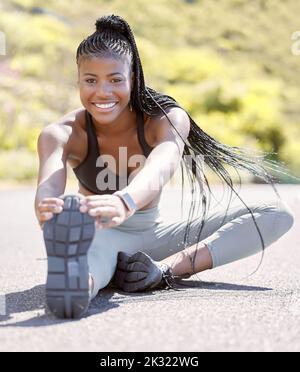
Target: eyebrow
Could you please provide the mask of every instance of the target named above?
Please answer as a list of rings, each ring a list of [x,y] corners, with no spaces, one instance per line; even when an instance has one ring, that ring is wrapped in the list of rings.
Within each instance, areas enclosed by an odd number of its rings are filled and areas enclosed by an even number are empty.
[[[121,73],[119,72],[115,72],[107,75],[108,77],[118,75],[120,75],[125,76]],[[98,75],[90,73],[85,73],[84,76],[90,75],[89,76],[97,77]]]

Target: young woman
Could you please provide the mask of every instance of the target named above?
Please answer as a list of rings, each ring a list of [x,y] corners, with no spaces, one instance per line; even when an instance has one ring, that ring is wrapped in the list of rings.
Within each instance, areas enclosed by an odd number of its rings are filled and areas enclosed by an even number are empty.
[[[115,15],[100,18],[96,24],[96,32],[82,41],[77,50],[78,78],[82,107],[45,128],[39,137],[38,146],[40,165],[35,205],[37,218],[43,230],[48,257],[48,276],[46,288],[47,302],[50,309],[56,316],[70,318],[79,317],[87,310],[90,300],[113,280],[116,285],[125,291],[132,292],[173,286],[174,276],[182,277],[227,264],[260,252],[284,235],[293,226],[293,215],[277,193],[278,198],[265,203],[233,208],[229,205],[222,213],[210,213],[206,189],[211,190],[203,170],[203,161],[229,186],[231,191],[242,200],[234,188],[230,177],[223,165],[227,164],[237,169],[247,170],[271,184],[276,192],[273,180],[265,169],[279,169],[277,165],[242,149],[229,147],[218,142],[205,133],[173,98],[159,93],[145,85],[143,70],[132,31],[126,21]],[[163,221],[158,206],[162,189],[174,174],[179,165],[189,178],[193,199],[188,220],[173,224]],[[79,182],[79,194],[60,196],[65,192],[67,163],[72,167]],[[201,197],[201,215],[195,216],[195,195]]]

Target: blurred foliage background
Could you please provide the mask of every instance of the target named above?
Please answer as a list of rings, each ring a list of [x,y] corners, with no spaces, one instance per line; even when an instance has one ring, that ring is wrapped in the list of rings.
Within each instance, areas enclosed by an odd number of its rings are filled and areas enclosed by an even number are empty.
[[[81,106],[77,89],[76,49],[81,40],[93,32],[96,18],[108,14],[122,15],[132,27],[141,55],[148,86],[174,97],[192,116],[202,129],[220,141],[229,145],[275,152],[270,158],[286,163],[293,175],[300,176],[300,106],[298,101],[300,80],[300,57],[292,53],[292,34],[299,29],[300,2],[296,0],[155,0],[71,0],[58,1],[50,0],[0,0],[0,30],[6,34],[6,56],[0,56],[0,179],[14,179],[20,181],[35,179],[37,172],[36,140],[41,129],[66,113]],[[283,175],[280,182],[296,182]]]

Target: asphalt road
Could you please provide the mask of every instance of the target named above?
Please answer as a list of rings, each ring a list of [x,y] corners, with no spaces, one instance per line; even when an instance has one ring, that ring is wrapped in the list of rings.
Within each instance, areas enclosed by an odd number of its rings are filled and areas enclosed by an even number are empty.
[[[46,276],[47,262],[41,233],[35,221],[33,209],[34,189],[28,188],[0,191],[1,212],[0,222],[0,351],[94,351],[98,352],[113,351],[146,351],[150,352],[169,351],[300,351],[300,238],[299,234],[300,218],[300,186],[281,185],[279,190],[283,198],[290,206],[296,217],[295,225],[289,232],[267,250],[262,266],[255,275],[249,277],[261,258],[257,256],[208,272],[200,274],[195,278],[187,280],[179,291],[158,291],[151,293],[127,295],[105,288],[93,302],[86,317],[77,321],[58,321],[45,309],[44,286]],[[169,190],[163,194],[161,205],[163,215],[171,221],[180,220],[180,193]],[[271,199],[274,195],[269,185],[243,187],[242,194],[247,201]],[[218,187],[213,188],[217,194],[221,195]]]

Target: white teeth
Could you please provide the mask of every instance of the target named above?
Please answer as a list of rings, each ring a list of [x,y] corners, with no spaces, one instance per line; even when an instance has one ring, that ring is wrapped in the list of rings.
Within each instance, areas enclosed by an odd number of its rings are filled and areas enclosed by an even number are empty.
[[[108,109],[113,107],[118,103],[111,103],[109,104],[95,104],[96,107],[102,109]]]

